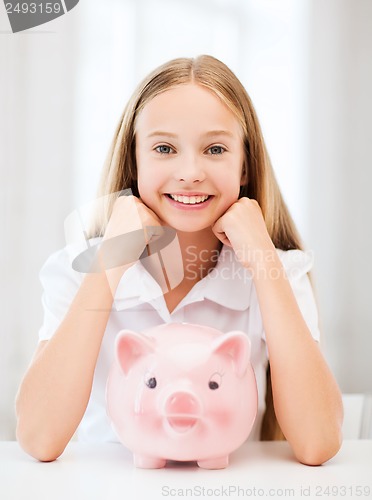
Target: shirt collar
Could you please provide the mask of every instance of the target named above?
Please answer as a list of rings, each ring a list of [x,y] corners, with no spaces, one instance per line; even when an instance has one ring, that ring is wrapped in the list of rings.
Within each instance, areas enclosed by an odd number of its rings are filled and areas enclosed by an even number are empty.
[[[239,263],[232,248],[223,245],[216,265],[209,274],[197,283],[184,298],[180,304],[184,306],[191,303],[207,299],[227,308],[240,311],[246,310],[249,306],[251,293],[252,281],[251,273]],[[161,288],[139,260],[125,272],[119,284],[115,297],[115,305],[117,310],[123,310],[145,302],[151,303],[157,310],[164,302]]]
[[[252,278],[250,271],[246,268],[237,260],[236,255],[232,248],[224,245],[221,250],[216,266],[211,271],[200,283],[205,283],[204,290],[204,297],[209,300],[228,308],[241,311],[246,310],[249,306],[251,294]]]

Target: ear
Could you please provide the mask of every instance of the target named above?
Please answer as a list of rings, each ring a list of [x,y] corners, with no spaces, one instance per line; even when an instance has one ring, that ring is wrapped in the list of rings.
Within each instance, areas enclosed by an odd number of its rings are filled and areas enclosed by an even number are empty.
[[[128,330],[122,330],[117,336],[115,342],[115,354],[116,360],[124,374],[127,375],[137,361],[142,357],[154,352],[155,348],[151,339],[141,334]]]
[[[242,377],[245,373],[249,364],[251,349],[251,344],[249,339],[246,334],[240,331],[232,331],[218,338],[214,343],[212,348],[212,352],[226,356],[232,359],[235,371],[238,377]]]

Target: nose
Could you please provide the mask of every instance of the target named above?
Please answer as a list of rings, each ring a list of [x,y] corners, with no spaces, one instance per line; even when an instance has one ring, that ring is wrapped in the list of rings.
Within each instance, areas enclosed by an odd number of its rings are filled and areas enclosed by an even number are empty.
[[[195,158],[191,158],[187,159],[183,158],[182,163],[175,173],[176,179],[179,181],[191,184],[200,182],[205,179],[205,173],[203,169],[201,164]]]
[[[165,403],[165,412],[167,416],[176,415],[191,415],[196,416],[201,413],[201,406],[196,397],[192,393],[184,391],[180,391],[170,395],[167,399]]]

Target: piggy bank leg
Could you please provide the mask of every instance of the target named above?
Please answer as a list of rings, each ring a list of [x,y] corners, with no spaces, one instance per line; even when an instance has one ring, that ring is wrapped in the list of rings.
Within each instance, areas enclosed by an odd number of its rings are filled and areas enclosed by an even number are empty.
[[[134,454],[134,464],[137,468],[152,469],[157,469],[165,467],[166,463],[165,459],[150,457],[142,455]]]
[[[200,468],[209,469],[222,469],[227,467],[229,462],[229,457],[227,454],[227,456],[212,458],[214,459],[209,459],[197,461],[197,463]]]

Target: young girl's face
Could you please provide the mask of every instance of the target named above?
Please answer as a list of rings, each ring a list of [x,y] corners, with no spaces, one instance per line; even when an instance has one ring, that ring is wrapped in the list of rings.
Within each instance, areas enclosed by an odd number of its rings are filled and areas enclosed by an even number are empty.
[[[198,231],[211,226],[238,199],[240,186],[244,183],[242,177],[244,157],[242,129],[236,117],[216,95],[204,87],[194,84],[184,84],[163,92],[147,103],[137,118],[136,135],[136,156],[138,175],[138,188],[141,200],[167,225],[179,231]]]

